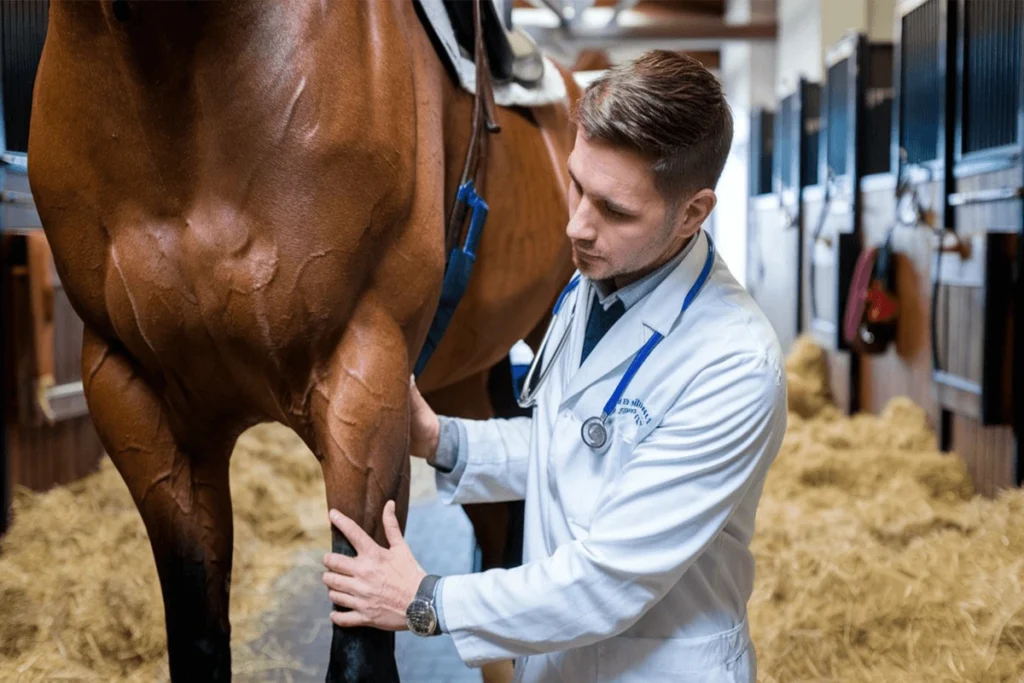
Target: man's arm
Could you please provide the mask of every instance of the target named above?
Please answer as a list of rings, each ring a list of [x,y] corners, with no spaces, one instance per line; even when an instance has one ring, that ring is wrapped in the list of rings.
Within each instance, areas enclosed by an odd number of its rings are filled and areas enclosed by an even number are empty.
[[[429,461],[436,469],[436,483],[440,500],[450,504],[483,503],[522,500],[525,494],[532,423],[532,418],[526,417],[506,419],[474,420],[440,417],[440,435],[437,452]]]
[[[445,630],[451,633],[462,658],[469,665],[586,645],[623,632],[664,596],[725,526],[752,483],[762,478],[778,451],[786,426],[786,392],[782,368],[760,356],[748,355],[728,359],[704,370],[657,428],[634,452],[607,493],[597,504],[588,538],[559,547],[549,558],[509,570],[446,577],[437,594],[443,606]]]

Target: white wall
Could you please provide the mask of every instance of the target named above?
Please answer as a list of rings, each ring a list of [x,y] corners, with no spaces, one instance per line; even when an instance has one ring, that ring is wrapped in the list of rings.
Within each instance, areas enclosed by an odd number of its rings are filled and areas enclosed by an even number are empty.
[[[895,10],[899,0],[777,0],[778,46],[776,82],[777,92],[781,95],[793,92],[800,76],[822,83],[824,75],[824,57],[827,50],[849,30],[865,31],[872,40],[889,41],[894,39]]]
[[[820,83],[824,76],[825,52],[849,30],[866,32],[873,40],[893,40],[897,0],[775,0],[779,39],[774,43],[753,43],[729,42],[722,47],[720,77],[734,115],[735,129],[733,146],[717,189],[718,205],[709,224],[713,229],[719,251],[736,278],[745,285],[748,206],[749,119],[752,108],[759,106],[775,107],[780,96],[792,92],[801,76]],[[742,22],[751,20],[751,0],[728,0],[726,14],[727,21]]]
[[[775,82],[777,92],[780,96],[794,91],[801,76],[813,81],[821,82],[823,73],[822,42],[821,37],[822,8],[820,0],[777,0],[778,40],[777,66]]]
[[[717,188],[718,204],[712,220],[717,249],[738,282],[745,285],[746,263],[749,145],[749,122],[752,108],[759,106],[773,107],[775,100],[773,89],[777,47],[774,43],[753,43],[731,42],[722,46],[720,76],[734,119],[734,136],[732,148]],[[726,20],[733,22],[745,22],[754,20],[751,0],[728,0],[726,7]]]

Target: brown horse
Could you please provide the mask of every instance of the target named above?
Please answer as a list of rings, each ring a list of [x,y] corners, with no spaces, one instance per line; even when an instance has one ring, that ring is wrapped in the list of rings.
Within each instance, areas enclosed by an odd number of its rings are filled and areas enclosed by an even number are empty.
[[[346,512],[383,543],[380,517],[385,501],[396,498],[403,520],[408,506],[408,379],[434,312],[444,267],[444,227],[467,149],[473,100],[450,80],[410,2],[52,2],[48,32],[36,82],[29,149],[31,186],[62,283],[84,324],[83,379],[91,415],[109,453],[135,500],[151,540],[164,598],[170,669],[175,682],[230,680],[228,601],[233,529],[227,463],[238,434],[258,422],[280,421],[302,437],[322,464],[329,505]],[[573,139],[565,105],[527,111],[499,109],[501,132],[491,138],[483,189],[491,209],[471,287],[419,385],[450,412],[487,416],[485,372],[539,323],[572,269],[564,229],[567,212],[563,163]],[[327,678],[333,681],[397,681],[392,633],[335,629]],[[335,535],[335,551],[353,553],[345,538]]]

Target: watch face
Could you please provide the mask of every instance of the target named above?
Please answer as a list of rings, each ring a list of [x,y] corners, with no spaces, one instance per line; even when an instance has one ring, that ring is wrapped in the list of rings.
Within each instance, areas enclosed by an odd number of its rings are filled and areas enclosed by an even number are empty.
[[[416,598],[408,607],[406,612],[408,628],[415,634],[422,636],[431,635],[435,630],[437,623],[437,619],[436,614],[433,608],[427,600],[420,598]]]

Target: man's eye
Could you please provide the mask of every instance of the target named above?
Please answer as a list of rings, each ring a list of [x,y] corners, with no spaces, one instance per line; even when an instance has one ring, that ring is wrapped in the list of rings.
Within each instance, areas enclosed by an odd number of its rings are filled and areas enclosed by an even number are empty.
[[[605,203],[605,211],[611,216],[617,218],[625,218],[629,217],[629,215]]]

